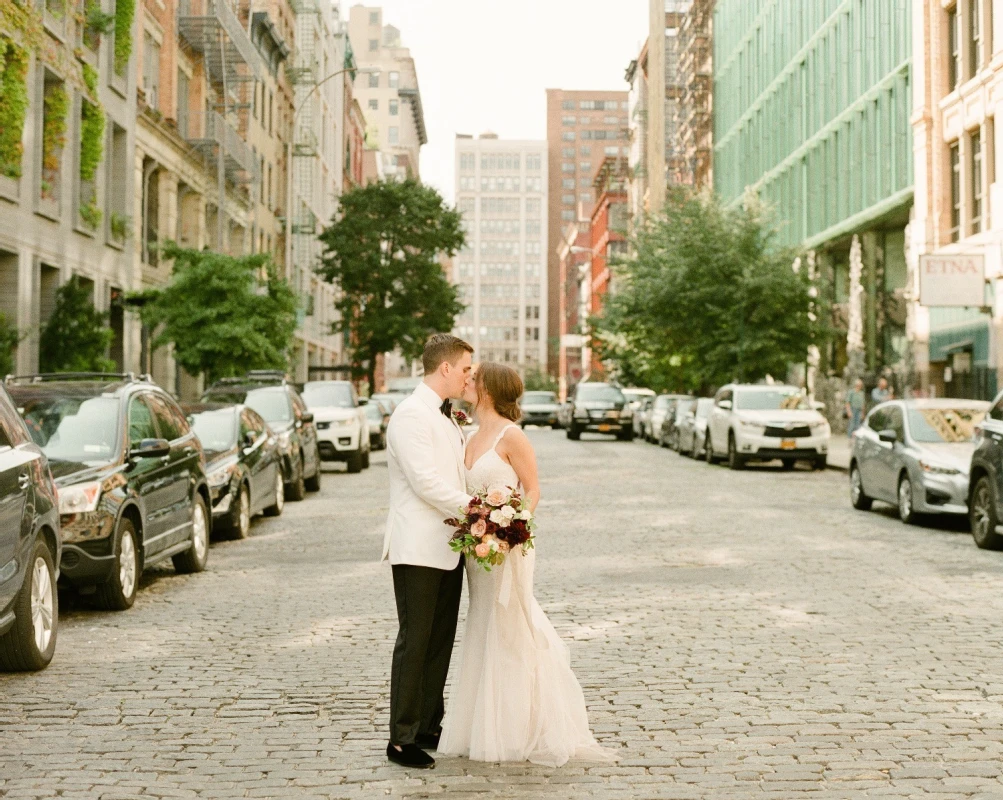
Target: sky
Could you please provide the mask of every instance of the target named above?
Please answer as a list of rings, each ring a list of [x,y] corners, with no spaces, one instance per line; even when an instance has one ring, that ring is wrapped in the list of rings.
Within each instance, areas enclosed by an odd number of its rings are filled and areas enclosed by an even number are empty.
[[[410,49],[416,65],[429,142],[421,150],[420,170],[422,181],[436,187],[451,204],[454,196],[454,143],[456,132],[477,135],[490,129],[502,138],[546,139],[546,88],[609,90],[627,90],[624,73],[646,37],[648,0],[381,0],[370,0],[365,4],[384,7],[383,21],[401,30],[402,44]],[[342,2],[343,19],[354,1]]]

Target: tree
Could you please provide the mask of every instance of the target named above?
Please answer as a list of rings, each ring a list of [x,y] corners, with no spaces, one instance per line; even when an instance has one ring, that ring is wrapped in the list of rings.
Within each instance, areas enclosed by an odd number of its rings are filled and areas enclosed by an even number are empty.
[[[354,189],[340,197],[340,213],[319,237],[326,249],[318,273],[339,287],[340,293],[336,306],[341,318],[334,326],[335,332],[347,332],[352,367],[356,376],[367,376],[371,387],[375,387],[375,368],[379,354],[399,349],[406,358],[418,358],[430,333],[452,330],[456,315],[463,311],[456,288],[448,282],[438,260],[441,255],[453,256],[465,245],[460,213],[446,206],[436,190],[410,179],[402,182],[383,181]]]
[[[539,369],[533,369],[526,372],[524,380],[524,387],[526,391],[551,391],[556,393],[559,389],[558,380],[548,373]]]
[[[165,287],[130,296],[130,303],[140,305],[143,322],[157,331],[151,346],[157,347],[173,342],[175,360],[192,375],[204,374],[208,381],[241,374],[251,369],[286,369],[296,326],[297,299],[289,284],[279,276],[268,255],[234,257],[214,252],[185,249],[169,244],[164,250],[165,257],[174,261],[172,280]]]
[[[15,325],[6,314],[0,314],[0,376],[8,375],[14,372],[16,368],[16,348],[23,337]]]
[[[74,276],[57,290],[52,315],[40,332],[40,348],[39,361],[40,371],[44,373],[61,372],[110,372],[116,369],[115,363],[106,355],[114,335],[107,323],[109,314],[98,311],[93,305],[93,289],[85,286],[78,276]]]
[[[614,266],[620,280],[602,318],[594,320],[595,344],[603,358],[633,381],[661,389],[707,389],[733,380],[756,381],[769,375],[785,377],[789,364],[804,361],[808,347],[818,336],[817,326],[809,317],[811,283],[806,270],[796,273],[792,268],[795,253],[775,245],[775,231],[767,223],[760,207],[753,203],[737,208],[724,208],[716,198],[679,190],[670,193],[663,215],[648,222],[635,237],[636,258]]]

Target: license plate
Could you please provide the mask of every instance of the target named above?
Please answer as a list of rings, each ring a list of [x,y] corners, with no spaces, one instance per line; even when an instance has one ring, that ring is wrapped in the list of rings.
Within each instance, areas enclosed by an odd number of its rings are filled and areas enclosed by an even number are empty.
[[[599,433],[600,432],[607,432],[611,430],[612,426],[607,424],[602,424],[598,426]]]
[[[796,440],[792,439],[783,439],[781,442],[781,449],[786,450],[791,450],[796,449],[797,444]]]

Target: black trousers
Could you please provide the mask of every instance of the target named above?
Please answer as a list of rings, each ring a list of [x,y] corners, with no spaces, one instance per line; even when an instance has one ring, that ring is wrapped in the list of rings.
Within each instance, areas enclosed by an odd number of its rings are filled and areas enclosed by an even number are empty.
[[[461,596],[464,565],[462,557],[457,567],[449,571],[414,565],[393,565],[392,570],[399,625],[392,661],[390,712],[390,742],[397,745],[413,744],[417,735],[435,733],[439,730],[444,713],[444,690],[454,642]]]

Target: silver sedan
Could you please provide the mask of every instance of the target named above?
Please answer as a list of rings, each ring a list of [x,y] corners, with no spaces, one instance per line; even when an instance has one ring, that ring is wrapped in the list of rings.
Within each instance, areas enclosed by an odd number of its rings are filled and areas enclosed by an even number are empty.
[[[678,427],[678,452],[696,458],[703,457],[706,438],[707,420],[714,403],[713,398],[700,398],[695,402],[695,407],[690,409],[682,419]]]
[[[941,399],[918,399],[886,402],[874,408],[852,438],[850,468],[850,495],[854,508],[868,510],[875,499],[896,505],[902,522],[912,523],[921,514],[966,514],[970,464],[974,449],[973,436],[975,427],[985,416],[990,403],[973,400]]]

